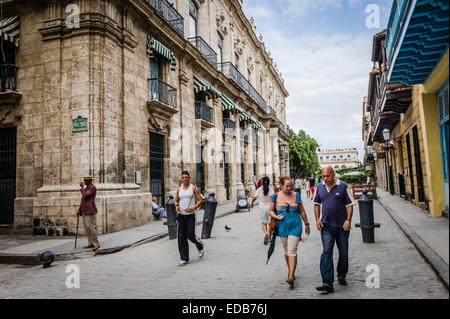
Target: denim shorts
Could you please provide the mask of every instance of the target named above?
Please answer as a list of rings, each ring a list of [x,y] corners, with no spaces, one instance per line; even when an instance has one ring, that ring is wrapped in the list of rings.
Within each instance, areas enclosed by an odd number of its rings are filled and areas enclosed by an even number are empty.
[[[260,208],[260,217],[261,223],[266,224],[268,224],[270,221],[270,217],[268,211],[268,209],[266,209]]]

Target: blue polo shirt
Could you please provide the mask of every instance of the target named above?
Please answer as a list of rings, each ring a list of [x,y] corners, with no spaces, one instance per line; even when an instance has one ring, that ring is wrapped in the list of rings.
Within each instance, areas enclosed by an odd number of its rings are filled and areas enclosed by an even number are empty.
[[[316,188],[315,195],[313,200],[316,205],[322,205],[322,223],[334,227],[342,227],[348,216],[347,211],[347,207],[351,205],[355,205],[347,184],[337,179],[336,185],[329,189],[324,182],[320,183]]]

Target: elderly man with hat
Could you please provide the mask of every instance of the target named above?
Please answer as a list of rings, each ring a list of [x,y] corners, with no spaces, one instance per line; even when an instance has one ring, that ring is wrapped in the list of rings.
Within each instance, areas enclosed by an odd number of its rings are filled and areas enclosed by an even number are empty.
[[[80,182],[80,191],[82,195],[81,202],[77,214],[82,216],[85,229],[88,240],[88,245],[83,248],[92,248],[93,252],[100,248],[99,243],[96,232],[96,219],[97,209],[95,203],[96,191],[96,187],[92,184],[93,176],[84,176],[84,183]]]

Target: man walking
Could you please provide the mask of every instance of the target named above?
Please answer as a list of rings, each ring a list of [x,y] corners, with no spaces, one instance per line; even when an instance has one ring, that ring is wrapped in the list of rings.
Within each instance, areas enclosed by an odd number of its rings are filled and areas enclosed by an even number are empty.
[[[97,209],[95,203],[96,191],[96,187],[92,184],[93,176],[84,176],[84,183],[80,182],[80,191],[82,196],[79,208],[77,212],[77,215],[82,217],[85,230],[88,240],[88,245],[84,247],[85,249],[90,248],[95,251],[100,248],[96,232],[96,219]],[[86,183],[86,189],[84,187]]]
[[[180,260],[179,265],[181,266],[186,265],[189,261],[189,247],[188,240],[192,242],[196,245],[198,252],[198,258],[204,258],[204,245],[196,234],[196,211],[202,204],[203,200],[198,188],[190,183],[190,176],[188,171],[183,171],[181,176],[182,184],[178,189],[175,199],[176,210],[178,213],[177,217],[178,225],[178,245]]]
[[[300,179],[298,176],[295,180],[294,186],[295,192],[302,194],[301,193],[301,184],[302,184]]]
[[[346,275],[348,271],[348,240],[350,232],[354,201],[350,192],[347,184],[335,178],[335,173],[332,167],[327,167],[322,170],[322,174],[323,182],[317,186],[314,198],[314,208],[316,219],[317,229],[321,232],[321,236],[323,247],[323,251],[320,262],[320,269],[323,285],[315,289],[324,294],[335,292],[333,287],[334,277],[333,253],[335,240],[339,251],[339,257],[337,267],[337,273],[338,281],[340,285],[346,286]],[[322,205],[322,219],[320,219],[320,209]]]

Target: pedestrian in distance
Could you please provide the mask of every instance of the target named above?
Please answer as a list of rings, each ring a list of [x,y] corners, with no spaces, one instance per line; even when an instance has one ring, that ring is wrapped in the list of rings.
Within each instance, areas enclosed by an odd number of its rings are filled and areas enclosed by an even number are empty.
[[[263,182],[262,178],[260,178],[257,183],[255,187],[255,189],[257,189],[263,185]]]
[[[316,180],[313,174],[312,174],[309,180],[309,186],[311,193],[311,199],[315,198],[314,197],[315,188],[316,184]]]
[[[294,184],[294,188],[295,192],[300,193],[301,193],[302,182],[301,181],[299,177],[298,176],[295,180]]]
[[[310,198],[311,196],[310,187],[309,180],[307,179],[305,179],[305,187],[307,198]]]
[[[198,251],[198,258],[204,258],[204,244],[197,235],[196,230],[196,210],[202,205],[203,201],[200,191],[197,187],[190,183],[190,176],[188,171],[183,171],[181,177],[182,185],[178,188],[175,200],[175,205],[177,214],[178,230],[178,247],[180,260],[179,265],[181,266],[186,265],[189,261],[189,247],[188,240],[195,244]]]
[[[84,226],[88,241],[88,245],[84,247],[85,249],[92,248],[93,251],[96,251],[100,247],[96,232],[96,219],[97,209],[95,204],[96,190],[96,186],[92,183],[93,177],[91,176],[84,176],[84,183],[80,182],[80,191],[82,195],[81,201],[77,213],[78,216],[82,216]]]
[[[339,180],[335,177],[335,173],[332,167],[326,167],[322,171],[323,182],[318,185],[313,201],[317,227],[321,234],[323,249],[320,262],[320,270],[323,286],[315,288],[323,294],[334,292],[333,284],[334,280],[333,252],[335,241],[339,251],[339,257],[337,267],[337,274],[339,285],[347,286],[346,277],[348,270],[348,240],[350,232],[354,201],[350,192],[347,184]],[[322,205],[322,218],[320,218],[320,208]]]
[[[269,225],[270,221],[269,214],[269,210],[271,199],[274,193],[274,188],[270,185],[270,181],[269,177],[263,177],[262,181],[263,185],[257,189],[251,203],[250,208],[253,209],[254,203],[258,198],[259,202],[260,220],[262,224],[262,228],[264,233],[264,240],[263,242],[265,246],[269,242],[272,237],[272,230]]]
[[[305,224],[305,232],[309,237],[310,229],[308,219],[301,200],[301,194],[292,191],[292,182],[290,178],[286,177],[282,177],[280,181],[281,187],[281,191],[278,193],[273,195],[270,206],[269,211],[270,216],[278,221],[278,235],[282,241],[285,254],[285,258],[288,269],[288,277],[286,281],[291,287],[294,285],[295,277],[295,272],[297,264],[297,252],[298,244],[301,238],[303,228],[302,225],[302,219]]]

